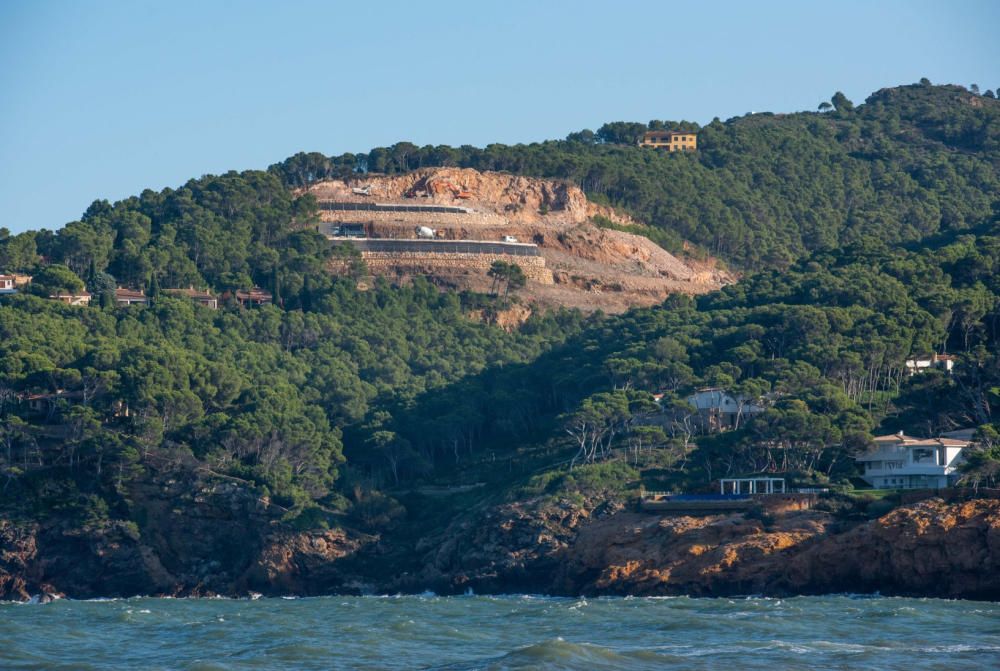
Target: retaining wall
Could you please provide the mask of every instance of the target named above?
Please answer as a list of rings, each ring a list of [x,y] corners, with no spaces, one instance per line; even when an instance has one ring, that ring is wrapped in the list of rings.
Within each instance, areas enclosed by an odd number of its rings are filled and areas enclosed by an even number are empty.
[[[392,271],[424,272],[466,270],[485,274],[496,260],[518,264],[529,279],[545,284],[553,284],[553,277],[551,271],[545,267],[545,259],[540,256],[516,256],[508,254],[484,253],[412,252],[395,252],[361,251],[362,258],[373,273],[386,273]]]
[[[393,211],[374,211],[370,210],[354,211],[349,210],[335,211],[323,210],[320,217],[322,222],[332,224],[343,222],[348,223],[381,224],[415,226],[425,225],[434,228],[463,227],[507,227],[511,224],[505,217],[492,213],[447,213],[416,211],[397,212]],[[321,232],[327,232],[322,226]]]
[[[463,206],[451,206],[432,203],[388,203],[366,202],[342,202],[320,201],[317,206],[322,210],[335,211],[383,211],[406,212],[469,213],[474,209]]]
[[[511,243],[498,241],[421,239],[407,240],[360,238],[349,238],[349,243],[356,249],[362,252],[406,253],[487,254],[495,254],[521,257],[525,256],[536,257],[541,255],[538,246],[530,243]]]

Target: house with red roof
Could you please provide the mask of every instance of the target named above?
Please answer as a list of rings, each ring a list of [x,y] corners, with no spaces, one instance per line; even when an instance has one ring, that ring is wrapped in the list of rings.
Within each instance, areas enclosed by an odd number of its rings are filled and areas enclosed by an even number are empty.
[[[149,306],[149,299],[142,290],[132,290],[119,287],[115,291],[115,302],[117,306],[124,307],[135,305],[140,305]]]

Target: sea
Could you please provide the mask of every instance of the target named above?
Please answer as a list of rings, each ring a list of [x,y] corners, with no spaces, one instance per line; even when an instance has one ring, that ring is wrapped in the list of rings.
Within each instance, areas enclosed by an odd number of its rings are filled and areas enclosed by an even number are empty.
[[[681,670],[828,669],[983,670],[1000,668],[1000,603],[842,595],[787,598],[556,598],[537,596],[421,596],[224,599],[139,598],[85,601],[59,600],[49,603],[0,603],[0,669],[171,669],[206,671],[245,669],[434,669],[454,671],[480,669]]]

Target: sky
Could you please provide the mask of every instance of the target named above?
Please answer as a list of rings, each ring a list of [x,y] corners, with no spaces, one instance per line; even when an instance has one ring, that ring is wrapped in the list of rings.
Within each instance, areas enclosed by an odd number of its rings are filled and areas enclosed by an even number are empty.
[[[751,112],[813,110],[839,89],[857,104],[880,88],[919,81],[1000,88],[1000,2],[989,0],[678,2],[665,0],[440,2],[232,1],[0,0],[0,226],[13,231],[59,227],[79,217],[94,199],[118,200],[151,188],[177,187],[191,178],[232,170],[263,169],[299,151],[359,152],[405,140],[418,144],[511,144],[557,138],[610,121],[687,120],[706,123]]]

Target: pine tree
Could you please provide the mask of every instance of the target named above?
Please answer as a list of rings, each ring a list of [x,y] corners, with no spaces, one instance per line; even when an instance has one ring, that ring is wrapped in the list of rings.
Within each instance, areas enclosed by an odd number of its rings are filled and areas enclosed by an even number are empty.
[[[300,295],[299,299],[301,308],[304,312],[310,312],[312,309],[312,293],[310,276],[308,274],[304,276],[302,288],[300,291]]]

